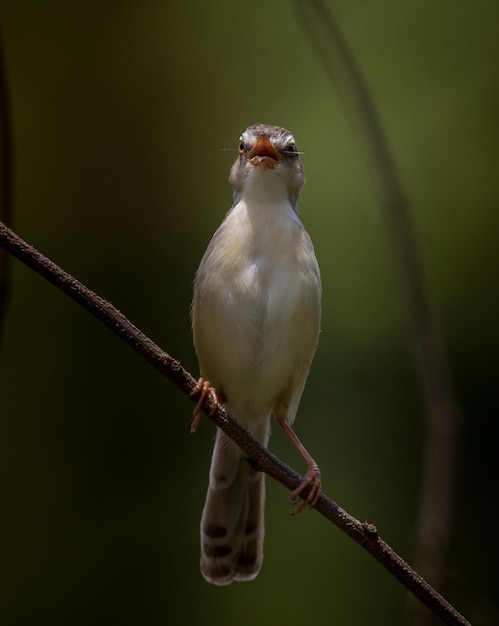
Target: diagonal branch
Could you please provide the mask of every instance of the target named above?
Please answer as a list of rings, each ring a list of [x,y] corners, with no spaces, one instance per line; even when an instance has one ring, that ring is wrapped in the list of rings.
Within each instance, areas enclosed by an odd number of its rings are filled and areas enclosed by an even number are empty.
[[[360,133],[371,168],[386,226],[393,247],[394,263],[399,272],[400,285],[405,299],[416,369],[428,413],[428,431],[423,473],[418,530],[417,564],[425,578],[440,590],[443,586],[446,572],[446,560],[453,519],[453,504],[460,445],[462,417],[437,320],[431,305],[407,200],[380,120],[366,81],[353,54],[330,12],[322,0],[293,0],[302,25],[320,56],[328,76],[339,91],[353,120]],[[416,623],[424,625],[427,621],[423,614],[417,614]]]
[[[182,367],[181,363],[163,351],[109,302],[97,295],[19,237],[0,221],[0,246],[46,279],[87,310],[150,363],[153,367],[170,380],[182,393],[189,396],[195,388],[196,380]],[[374,525],[360,522],[323,494],[317,506],[317,511],[334,524],[365,549],[445,623],[454,626],[470,625],[459,613],[380,538]],[[222,407],[217,406],[208,393],[202,408],[220,428],[240,446],[255,466],[292,491],[301,484],[302,478],[267,449],[248,432]],[[308,496],[308,488],[303,495]]]

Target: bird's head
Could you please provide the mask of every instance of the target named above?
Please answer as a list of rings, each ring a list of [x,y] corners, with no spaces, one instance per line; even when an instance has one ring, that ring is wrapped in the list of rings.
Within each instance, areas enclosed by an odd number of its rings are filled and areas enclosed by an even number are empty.
[[[295,205],[304,182],[303,168],[295,140],[292,134],[287,130],[281,127],[260,124],[248,127],[239,138],[239,155],[232,168],[229,180],[234,190],[236,195],[242,195],[247,185],[271,183],[274,178],[275,183],[284,187],[292,204]]]

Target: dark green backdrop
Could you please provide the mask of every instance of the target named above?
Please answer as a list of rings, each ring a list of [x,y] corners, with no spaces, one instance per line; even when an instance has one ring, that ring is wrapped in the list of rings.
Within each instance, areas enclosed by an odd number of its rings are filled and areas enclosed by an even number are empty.
[[[111,301],[152,338],[197,375],[189,318],[192,278],[208,240],[232,202],[227,178],[240,131],[257,121],[291,128],[304,154],[307,183],[300,204],[302,218],[314,241],[323,276],[323,333],[296,424],[299,435],[321,465],[325,491],[357,517],[376,523],[383,537],[408,560],[412,554],[424,433],[424,410],[414,376],[397,278],[368,167],[350,121],[311,49],[288,1],[185,3],[122,1],[65,2],[6,0],[1,9],[16,142],[16,231],[80,280]],[[285,490],[269,482],[264,570],[255,582],[218,589],[205,584],[198,571],[198,523],[205,492],[214,426],[207,418],[194,438],[187,432],[192,405],[95,320],[31,271],[13,262],[14,289],[0,362],[1,598],[3,624],[166,624],[193,625],[400,624],[406,601],[405,591],[363,551],[312,511],[291,519]],[[435,306],[440,314],[450,358],[467,417],[450,568],[465,589],[498,602],[497,545],[493,528],[497,506],[498,224],[499,87],[497,77],[499,5],[496,0],[382,2],[341,0],[329,3],[369,79],[409,197]],[[271,449],[302,471],[302,463],[280,432],[273,433]],[[466,598],[452,597],[463,608]]]

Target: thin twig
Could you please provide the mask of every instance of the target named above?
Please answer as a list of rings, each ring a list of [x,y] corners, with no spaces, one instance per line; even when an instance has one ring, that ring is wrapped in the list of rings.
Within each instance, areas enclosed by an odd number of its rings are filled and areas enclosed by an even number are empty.
[[[14,185],[13,178],[13,149],[9,94],[2,33],[0,31],[0,220],[12,227],[13,215],[13,189]],[[3,251],[0,251],[0,348],[4,334],[7,312],[11,291],[10,268],[11,263],[10,256]]]
[[[197,382],[182,366],[178,361],[163,351],[110,303],[94,293],[19,237],[0,221],[0,246],[45,278],[92,314],[137,352],[187,396],[191,394]],[[322,495],[316,509],[365,549],[445,623],[451,625],[468,625],[467,620],[425,581],[380,538],[374,525],[361,522],[350,515],[326,496]],[[209,394],[203,404],[204,410],[223,431],[236,442],[252,461],[255,466],[291,490],[301,485],[302,478],[293,470],[277,458],[248,432],[221,406],[217,406]],[[308,496],[308,488],[302,495]]]
[[[430,301],[406,197],[380,121],[366,82],[352,53],[334,19],[322,0],[293,0],[302,24],[323,62],[328,75],[342,95],[355,126],[359,128],[373,172],[380,203],[394,251],[394,263],[399,271],[399,278],[406,304],[415,363],[429,418],[418,527],[417,565],[425,579],[438,589],[442,589],[445,576],[447,551],[450,540],[453,517],[453,504],[460,443],[462,417],[448,366],[439,328]],[[424,615],[418,614],[415,621],[420,625],[426,623]]]

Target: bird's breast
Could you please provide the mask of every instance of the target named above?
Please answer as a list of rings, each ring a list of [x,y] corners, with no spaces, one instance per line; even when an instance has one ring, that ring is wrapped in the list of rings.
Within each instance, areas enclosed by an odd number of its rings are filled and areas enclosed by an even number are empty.
[[[278,223],[268,215],[266,220],[255,219],[244,210],[229,213],[207,249],[196,278],[193,308],[193,323],[194,337],[203,375],[216,385],[222,385],[229,398],[244,388],[259,390],[261,398],[273,396],[286,382],[297,362],[304,361],[308,365],[316,345],[320,320],[320,278],[312,242],[290,206],[288,211],[282,211]]]

